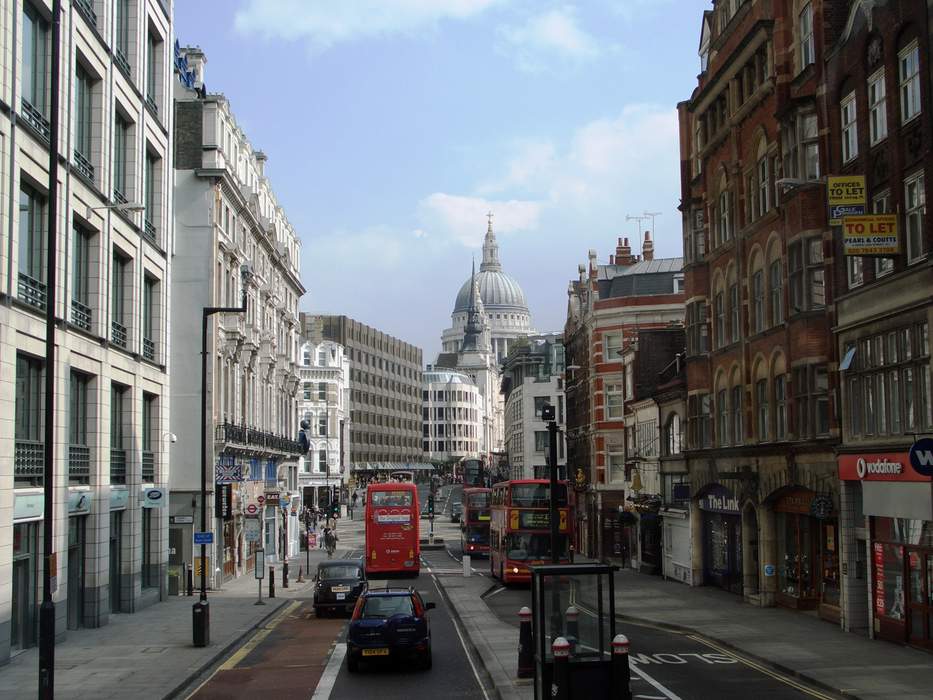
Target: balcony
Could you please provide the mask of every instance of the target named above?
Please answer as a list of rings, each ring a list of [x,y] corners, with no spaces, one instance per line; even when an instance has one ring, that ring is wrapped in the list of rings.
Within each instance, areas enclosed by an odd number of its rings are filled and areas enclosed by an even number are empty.
[[[147,338],[143,338],[142,349],[143,358],[149,361],[154,362],[156,358],[156,347],[155,342]]]
[[[69,485],[86,485],[90,483],[90,448],[84,445],[77,445],[71,444],[69,448],[68,473]]]
[[[110,454],[110,480],[111,484],[126,484],[127,467],[126,450],[122,449],[111,449]]]
[[[146,239],[158,246],[158,239],[157,230],[154,224],[147,217],[144,219],[143,234]]]
[[[93,7],[92,0],[73,0],[73,4],[78,11],[92,27],[97,27],[97,17]]]
[[[130,79],[132,71],[124,50],[118,47],[113,51],[114,62],[123,73]]]
[[[40,441],[16,439],[14,453],[14,486],[21,488],[35,487],[42,486],[44,475],[44,443]]]
[[[36,108],[28,101],[28,100],[24,99],[21,102],[21,108],[22,116],[26,122],[48,142],[50,139],[50,127],[48,119]]]
[[[75,168],[78,172],[81,175],[93,183],[95,171],[94,167],[89,160],[76,149],[75,148],[73,155]]]
[[[44,310],[46,306],[46,285],[41,282],[21,272],[19,274],[18,296],[20,300],[38,309]]]
[[[91,330],[92,313],[90,307],[77,300],[72,299],[71,306],[71,320],[72,324],[87,331]]]
[[[142,469],[141,474],[143,483],[155,483],[155,458],[154,453],[147,451],[143,451],[142,456]]]
[[[215,435],[217,441],[236,444],[254,448],[256,451],[284,453],[298,455],[305,453],[299,442],[286,437],[240,425],[225,422],[217,425]]]
[[[147,94],[145,100],[146,105],[156,116],[159,113],[158,106],[153,96]]]
[[[129,202],[121,188],[115,187],[113,191],[113,201],[117,204],[126,204]]]
[[[125,349],[127,346],[127,327],[116,321],[112,321],[111,336],[111,340],[113,344]]]

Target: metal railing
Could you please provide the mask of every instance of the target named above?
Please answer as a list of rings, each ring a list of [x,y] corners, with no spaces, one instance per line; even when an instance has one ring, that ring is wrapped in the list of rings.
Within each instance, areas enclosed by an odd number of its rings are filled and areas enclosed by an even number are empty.
[[[50,138],[50,127],[48,119],[35,107],[27,100],[24,97],[21,102],[21,107],[22,115],[29,125],[34,129],[48,142]]]
[[[116,47],[113,53],[115,63],[127,77],[131,77],[131,68],[123,49]]]
[[[36,487],[42,485],[44,476],[44,442],[32,440],[16,439],[14,453],[14,487]]]
[[[116,321],[112,321],[111,336],[112,343],[120,347],[127,348],[127,327]]]
[[[129,203],[125,195],[121,189],[117,187],[114,187],[113,194],[113,199],[115,203],[120,204],[124,204]]]
[[[146,105],[157,115],[159,114],[158,106],[155,100],[154,96],[147,94],[145,100]]]
[[[126,484],[127,468],[126,450],[122,449],[110,449],[110,478],[111,484]]]
[[[47,287],[44,283],[21,272],[19,273],[18,296],[20,300],[36,308],[44,310],[46,306]]]
[[[92,313],[91,308],[76,299],[72,299],[71,306],[71,318],[72,324],[87,331],[91,330]]]
[[[142,354],[145,359],[151,361],[155,361],[156,355],[156,349],[155,342],[147,338],[143,338],[142,347]]]
[[[76,149],[75,149],[73,154],[75,167],[79,174],[80,174],[92,182],[94,180],[95,168],[88,159]]]
[[[144,220],[143,232],[144,236],[154,244],[158,245],[158,241],[157,230],[154,224],[146,217]]]
[[[97,17],[92,4],[91,0],[73,0],[74,6],[90,25],[96,27],[97,25]]]
[[[70,485],[85,485],[90,483],[90,448],[84,445],[77,445],[73,444],[69,446],[68,475]]]
[[[216,432],[216,437],[218,441],[233,443],[265,449],[271,451],[283,452],[291,454],[303,454],[303,450],[299,442],[283,436],[237,424],[226,422],[217,425]]]
[[[141,474],[143,483],[155,483],[155,456],[153,452],[147,451],[142,451],[142,469]]]

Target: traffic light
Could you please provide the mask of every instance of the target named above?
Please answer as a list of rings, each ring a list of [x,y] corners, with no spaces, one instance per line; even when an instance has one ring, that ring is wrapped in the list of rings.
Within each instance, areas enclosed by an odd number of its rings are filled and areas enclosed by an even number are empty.
[[[429,516],[434,516],[435,503],[433,495],[429,495],[428,500],[428,512]]]
[[[336,518],[339,516],[339,512],[340,508],[338,502],[334,501],[331,506],[331,509],[332,517]]]

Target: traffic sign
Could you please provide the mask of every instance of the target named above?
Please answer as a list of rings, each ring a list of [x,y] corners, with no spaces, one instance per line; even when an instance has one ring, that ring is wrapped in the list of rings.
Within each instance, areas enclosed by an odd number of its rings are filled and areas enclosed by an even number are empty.
[[[258,507],[254,504],[251,503],[246,506],[246,513],[249,515],[258,515]]]
[[[260,507],[264,505],[265,499],[266,501],[265,496],[261,495],[257,496],[257,501]]]
[[[213,544],[213,532],[194,532],[194,545],[208,545]]]

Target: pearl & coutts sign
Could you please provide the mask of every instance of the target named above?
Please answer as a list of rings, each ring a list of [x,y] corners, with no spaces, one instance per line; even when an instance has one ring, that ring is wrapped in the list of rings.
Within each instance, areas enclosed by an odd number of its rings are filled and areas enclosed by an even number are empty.
[[[899,252],[899,244],[897,214],[874,214],[873,215],[845,216],[842,221],[844,256],[896,256]]]
[[[838,459],[839,479],[846,481],[888,481],[911,482],[929,482],[933,479],[930,475],[917,470],[911,463],[910,453],[884,453],[840,455]]]

